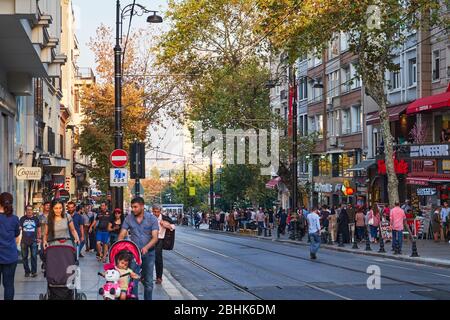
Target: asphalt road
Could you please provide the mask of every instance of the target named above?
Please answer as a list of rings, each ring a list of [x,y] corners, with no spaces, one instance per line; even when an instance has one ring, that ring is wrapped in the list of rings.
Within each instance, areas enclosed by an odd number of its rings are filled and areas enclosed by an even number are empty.
[[[420,300],[439,299],[450,300],[450,269],[420,265],[412,263],[326,250],[319,251],[318,260],[310,261],[308,247],[274,242],[263,240],[195,230],[185,227],[178,227],[175,248],[172,252],[164,251],[165,268],[178,283],[199,299],[218,300],[265,300],[269,299],[296,300],[380,300]],[[367,285],[368,278],[372,275],[367,272],[369,267],[380,270],[380,289],[369,289]],[[370,283],[377,284],[372,276]]]

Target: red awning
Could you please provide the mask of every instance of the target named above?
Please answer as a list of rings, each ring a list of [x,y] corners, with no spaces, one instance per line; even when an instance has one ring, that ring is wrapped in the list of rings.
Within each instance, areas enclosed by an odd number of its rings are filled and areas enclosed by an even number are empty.
[[[266,188],[271,189],[275,189],[275,188],[281,180],[281,178],[279,177],[275,177],[277,178],[274,178],[270,180],[266,183]]]
[[[424,111],[427,111],[441,108],[450,107],[450,83],[446,92],[439,94],[418,99],[414,102],[409,105],[407,109],[407,114],[412,114]]]
[[[392,106],[394,107],[389,107],[387,110],[389,116],[389,120],[392,121],[398,121],[399,119],[400,114],[401,114],[405,111],[408,106],[407,104],[401,104],[403,105]],[[371,125],[380,123],[379,111],[377,111],[368,114],[366,120],[367,125]]]
[[[406,183],[411,185],[428,186],[430,179],[431,178],[425,177],[416,177],[412,176],[406,178]]]

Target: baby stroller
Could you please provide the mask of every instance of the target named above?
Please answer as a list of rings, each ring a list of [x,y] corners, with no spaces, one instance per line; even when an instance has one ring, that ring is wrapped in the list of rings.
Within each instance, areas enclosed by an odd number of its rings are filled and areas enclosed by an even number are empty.
[[[116,268],[117,260],[116,258],[118,254],[125,251],[129,254],[137,265],[141,267],[142,261],[141,254],[139,248],[134,242],[127,240],[122,240],[114,243],[109,250],[109,263],[103,265],[105,273],[97,273],[106,279],[106,283],[99,290],[99,294],[102,295],[105,300],[115,300],[119,298],[121,291],[119,283],[120,277],[129,276],[129,274],[125,274],[121,276],[119,272]],[[134,281],[130,281],[128,286],[126,295],[128,300],[138,299],[133,295]]]
[[[76,287],[79,282],[78,261],[77,251],[73,245],[70,238],[59,238],[52,241],[44,252],[45,258],[45,276],[47,280],[47,293],[39,295],[39,300],[87,300],[86,295],[77,291]]]

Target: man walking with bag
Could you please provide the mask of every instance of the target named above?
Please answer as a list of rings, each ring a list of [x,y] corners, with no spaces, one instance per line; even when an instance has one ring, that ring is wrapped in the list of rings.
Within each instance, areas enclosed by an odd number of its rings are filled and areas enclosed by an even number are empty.
[[[156,280],[156,284],[162,284],[163,266],[163,260],[164,240],[167,228],[171,231],[175,230],[175,226],[172,221],[168,221],[170,218],[161,214],[161,207],[158,205],[153,205],[152,210],[153,214],[158,220],[159,226],[158,241],[155,247],[155,260]]]
[[[321,240],[320,237],[320,228],[321,230],[320,222],[320,218],[318,214],[318,210],[312,210],[314,211],[307,215],[308,224],[308,228],[309,236],[311,241],[310,250],[310,258],[314,260],[317,259],[317,253],[320,247]]]

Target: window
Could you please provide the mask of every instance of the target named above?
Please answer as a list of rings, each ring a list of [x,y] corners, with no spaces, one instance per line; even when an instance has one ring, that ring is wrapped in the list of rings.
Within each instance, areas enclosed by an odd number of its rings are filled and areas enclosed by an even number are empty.
[[[60,142],[59,146],[60,154],[62,158],[65,158],[65,154],[64,141],[65,143],[64,138],[64,136],[60,134],[59,137],[59,142]]]
[[[323,88],[314,88],[314,83],[322,83],[322,78],[317,78],[317,79],[309,81],[308,84],[309,88],[310,87],[312,94],[312,95],[308,97],[310,99],[307,101],[312,102],[318,102],[322,100],[323,96]]]
[[[338,36],[336,34],[330,42],[329,41],[328,52],[328,58],[329,60],[333,59],[338,56],[339,56],[339,51],[340,41]]]
[[[374,130],[373,133],[373,155],[379,155],[380,153],[380,148],[379,150],[380,144],[380,135],[377,130]]]
[[[436,51],[433,51],[432,71],[432,80],[435,81],[440,79],[440,54],[439,50],[434,50]]]
[[[341,110],[341,126],[342,130],[341,132],[343,135],[351,133],[350,132],[350,114],[349,109],[345,109]]]
[[[45,123],[38,121],[36,121],[35,125],[35,129],[36,145],[37,149],[41,150],[42,152],[44,149],[44,135]]]
[[[400,66],[401,65],[397,64],[397,70],[392,72],[391,73],[390,80],[391,90],[394,90],[400,88],[400,71]]]
[[[412,58],[414,59],[409,59],[408,64],[408,84],[409,86],[413,86],[416,85],[417,81],[417,67],[416,58]]]
[[[329,176],[331,175],[331,171],[332,165],[330,159],[330,155],[321,155],[319,159],[319,175],[322,176]]]
[[[299,100],[303,100],[308,98],[308,82],[306,77],[302,77],[299,82]]]
[[[35,117],[37,121],[42,121],[43,119],[43,80],[39,78],[34,80],[34,111]]]
[[[308,117],[308,130],[309,134],[310,134],[316,131],[315,117],[313,115],[312,117]]]
[[[351,70],[350,66],[345,66],[347,67],[342,68],[342,90],[343,92],[347,92],[351,90]]]
[[[327,74],[327,85],[329,90],[327,91],[328,95],[328,97],[334,97],[338,95],[339,94],[338,89],[339,84],[338,80],[339,78],[339,73],[340,72],[337,71]]]
[[[347,170],[353,167],[355,162],[355,156],[353,152],[349,152],[351,153],[342,153],[332,154],[332,176],[335,177],[352,177],[352,172]]]
[[[319,138],[322,138],[323,136],[323,115],[317,115],[316,117],[315,115],[316,130],[319,134]]]
[[[355,89],[360,87],[361,85],[360,77],[359,77],[356,66],[353,62],[351,65],[350,63],[350,75],[351,89]]]
[[[277,85],[275,87],[275,95],[278,96],[280,95],[280,87],[281,86]]]
[[[48,146],[47,151],[51,154],[55,154],[55,146],[56,138],[55,134],[52,129],[53,128],[48,127]]]
[[[347,33],[341,32],[340,37],[340,48],[341,52],[347,51],[349,48],[348,40],[348,36]]]
[[[361,110],[361,106],[352,106],[351,111],[351,129],[352,133],[361,132],[362,114]]]
[[[300,114],[298,122],[299,132],[300,136],[304,136],[308,134],[307,129],[307,115],[305,114],[301,115]]]

